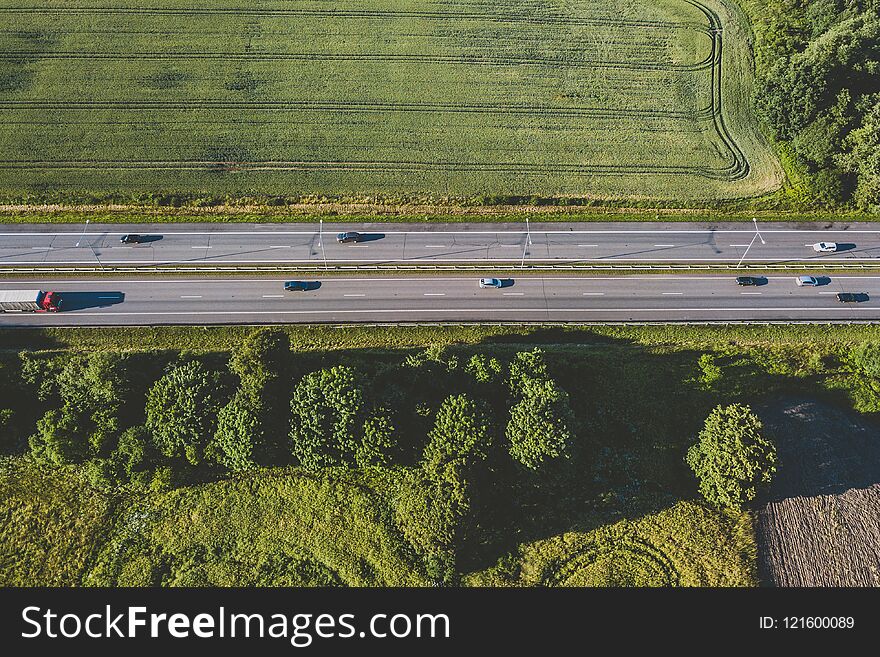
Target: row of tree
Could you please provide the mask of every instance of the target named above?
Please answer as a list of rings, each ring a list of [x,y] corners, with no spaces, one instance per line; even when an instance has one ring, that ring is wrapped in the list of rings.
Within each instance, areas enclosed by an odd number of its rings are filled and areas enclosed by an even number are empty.
[[[226,362],[182,356],[154,373],[137,356],[107,352],[56,358],[24,358],[21,375],[41,404],[27,441],[33,458],[48,464],[85,463],[94,480],[102,484],[168,485],[169,480],[215,476],[266,466],[292,464],[314,471],[330,467],[415,466],[413,487],[430,490],[431,506],[420,512],[436,515],[435,527],[445,538],[432,541],[443,546],[453,540],[455,521],[467,511],[474,496],[486,495],[499,479],[527,481],[565,491],[583,485],[584,470],[592,467],[583,454],[590,439],[588,423],[574,414],[569,396],[550,373],[544,355],[539,349],[516,353],[507,361],[477,353],[463,364],[436,347],[408,356],[403,363],[370,368],[335,365],[296,374],[286,332],[264,328],[247,337]],[[714,409],[687,458],[706,500],[719,506],[740,507],[752,501],[770,479],[775,467],[775,451],[751,409],[736,404]],[[869,345],[851,357],[868,370],[875,366],[880,349]],[[0,423],[11,426],[22,409],[4,409]],[[712,363],[698,363],[705,379]]]
[[[88,463],[94,473],[108,482],[147,482],[160,469],[240,472],[266,465],[293,463],[311,471],[333,466],[364,467],[406,462],[403,444],[415,444],[426,472],[439,476],[448,471],[466,471],[494,445],[503,445],[506,453],[525,469],[536,471],[568,456],[576,425],[567,394],[550,376],[540,351],[517,353],[508,365],[477,355],[462,368],[432,350],[413,356],[404,364],[425,382],[444,373],[472,381],[463,391],[405,409],[407,400],[382,382],[380,374],[370,377],[354,367],[336,364],[293,378],[287,333],[269,328],[253,333],[230,357],[227,370],[212,368],[201,359],[185,358],[172,362],[155,382],[134,372],[138,366],[127,356],[104,351],[63,359],[26,359],[22,373],[46,407],[28,440],[33,457],[50,464]]]

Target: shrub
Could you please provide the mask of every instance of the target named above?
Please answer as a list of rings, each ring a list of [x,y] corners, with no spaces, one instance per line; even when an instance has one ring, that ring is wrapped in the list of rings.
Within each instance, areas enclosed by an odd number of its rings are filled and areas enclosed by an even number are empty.
[[[367,419],[364,424],[363,437],[360,443],[356,446],[354,458],[357,467],[365,467],[379,465],[387,465],[390,459],[390,453],[395,444],[394,427],[389,417],[387,409],[380,409]]]
[[[292,453],[303,467],[313,470],[320,468],[352,462],[359,443],[359,431],[364,411],[364,397],[361,377],[351,367],[339,366],[307,374],[295,388],[291,404],[291,426],[290,433]]]
[[[166,457],[183,458],[193,466],[203,462],[205,444],[215,432],[218,413],[225,400],[225,387],[219,372],[209,370],[198,361],[191,361],[172,368],[154,384],[147,394],[146,423],[151,432],[156,446]]]
[[[573,422],[573,415],[570,408],[567,394],[552,380],[532,380],[527,382],[522,391],[523,397],[511,410],[506,432],[510,455],[517,461],[531,470],[537,470],[549,460],[567,456],[568,449],[572,438],[571,426]]]
[[[217,418],[217,428],[208,455],[218,463],[235,472],[251,469],[257,467],[256,456],[264,442],[262,419],[263,410],[259,401],[244,388],[240,388],[225,407],[221,409]]]
[[[229,362],[230,370],[238,376],[241,382],[241,386],[259,394],[283,378],[289,364],[290,340],[287,332],[276,328],[264,328],[251,333],[233,353]]]
[[[544,352],[537,347],[530,351],[517,353],[509,365],[508,386],[512,395],[521,396],[528,381],[536,379],[545,379],[549,378],[547,366],[544,359]]]
[[[490,424],[484,404],[474,400],[464,394],[449,396],[441,405],[437,413],[434,426],[429,435],[429,442],[424,451],[423,467],[429,474],[438,475],[451,463],[457,463],[466,471],[477,461],[485,459],[490,443]]]
[[[880,343],[869,342],[860,344],[851,350],[850,358],[853,365],[867,375],[874,378],[880,378]]]
[[[715,362],[715,357],[711,354],[702,354],[698,360],[698,366],[700,370],[699,381],[704,388],[709,388],[722,377],[722,370]]]
[[[776,452],[774,444],[763,435],[763,425],[748,405],[734,404],[724,407],[719,405],[709,415],[695,445],[688,450],[686,461],[698,478],[700,492],[706,501],[718,507],[739,509],[756,498],[760,488],[769,484],[776,469]]]
[[[472,376],[478,383],[491,383],[495,381],[500,377],[502,370],[501,363],[494,357],[490,358],[482,354],[474,354],[465,366],[465,371]]]

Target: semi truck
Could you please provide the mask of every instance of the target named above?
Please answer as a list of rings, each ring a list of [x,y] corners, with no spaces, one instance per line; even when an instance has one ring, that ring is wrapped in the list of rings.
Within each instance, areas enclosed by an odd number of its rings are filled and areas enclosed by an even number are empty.
[[[53,291],[31,290],[5,290],[0,292],[0,309],[4,312],[59,312],[62,304],[59,294]]]

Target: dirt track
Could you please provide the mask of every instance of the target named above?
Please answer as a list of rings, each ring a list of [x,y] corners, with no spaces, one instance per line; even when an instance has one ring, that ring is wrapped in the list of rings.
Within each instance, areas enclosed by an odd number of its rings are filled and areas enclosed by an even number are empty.
[[[824,404],[808,401],[790,401],[763,412],[762,416],[777,442],[780,459],[777,477],[770,491],[770,500],[758,515],[759,569],[764,584],[780,586],[880,586],[880,430],[865,419]]]

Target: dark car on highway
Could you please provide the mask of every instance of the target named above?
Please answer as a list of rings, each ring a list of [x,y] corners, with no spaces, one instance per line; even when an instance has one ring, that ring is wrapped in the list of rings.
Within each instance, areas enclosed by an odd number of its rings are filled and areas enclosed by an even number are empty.
[[[120,242],[124,244],[139,244],[145,241],[145,236],[137,234],[127,234],[120,237]]]
[[[298,291],[302,292],[311,290],[317,288],[319,284],[317,282],[297,281],[288,281],[284,283],[284,291]]]
[[[745,276],[741,276],[736,278],[736,283],[741,286],[754,286],[761,285],[763,281],[762,277]]]
[[[837,296],[838,301],[842,303],[859,303],[864,302],[869,300],[869,295],[866,293],[849,293],[845,292],[843,293],[838,293]]]
[[[337,234],[337,243],[356,243],[362,241],[363,235],[357,232],[345,232]]]

